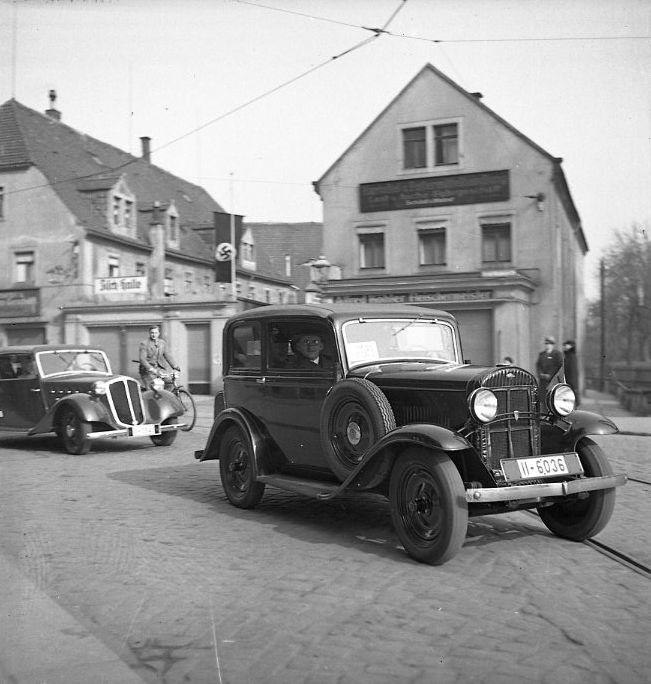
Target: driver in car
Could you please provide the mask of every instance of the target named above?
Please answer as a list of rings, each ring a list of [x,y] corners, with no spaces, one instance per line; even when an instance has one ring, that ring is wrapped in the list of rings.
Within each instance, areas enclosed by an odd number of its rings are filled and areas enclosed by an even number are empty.
[[[331,361],[322,355],[324,345],[321,336],[315,333],[300,333],[292,336],[290,343],[291,348],[294,353],[288,360],[287,365],[288,368],[304,369],[327,369],[332,367]]]

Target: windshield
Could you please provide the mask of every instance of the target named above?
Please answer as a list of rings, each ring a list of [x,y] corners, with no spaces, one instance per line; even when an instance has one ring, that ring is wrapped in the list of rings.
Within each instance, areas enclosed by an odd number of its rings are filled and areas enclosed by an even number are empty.
[[[448,362],[458,361],[455,343],[455,330],[449,323],[434,319],[422,319],[417,317],[412,319],[361,319],[345,323],[342,328],[346,355],[348,360],[349,367],[394,359]]]
[[[105,374],[111,374],[110,364],[104,351],[96,350],[82,349],[78,350],[54,350],[37,353],[37,362],[43,377],[64,373],[76,373],[85,372]]]

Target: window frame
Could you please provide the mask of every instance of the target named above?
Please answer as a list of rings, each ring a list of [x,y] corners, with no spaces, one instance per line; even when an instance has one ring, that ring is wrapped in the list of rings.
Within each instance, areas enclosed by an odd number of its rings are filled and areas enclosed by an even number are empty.
[[[36,254],[34,249],[21,249],[13,251],[14,281],[16,283],[35,283],[36,269]],[[27,264],[25,271],[25,277],[21,279],[20,275],[23,268],[23,264]],[[27,256],[31,257],[29,261],[22,261],[20,257],[27,257]]]
[[[386,269],[386,226],[374,226],[366,228],[358,228],[356,232],[358,244],[358,249],[359,271],[382,270]],[[381,239],[381,264],[371,263],[373,264],[366,265],[367,244],[374,240],[372,239]]]
[[[452,166],[455,170],[464,168],[463,157],[463,117],[448,117],[440,119],[436,119],[399,124],[399,149],[398,153],[399,165],[398,173],[402,175],[418,173],[446,173]],[[406,166],[407,159],[405,152],[405,131],[425,129],[425,164],[421,166]],[[437,161],[436,137],[436,129],[456,125],[456,161]]]
[[[418,246],[418,263],[419,267],[443,267],[447,266],[447,231],[448,225],[447,221],[424,221],[417,224]],[[424,238],[428,236],[442,237],[442,248],[435,251],[440,251],[442,255],[442,260],[429,262],[425,260],[425,251]]]
[[[498,220],[488,220],[484,219],[480,221],[481,241],[481,261],[482,267],[499,266],[510,264],[513,262],[513,221],[508,217],[502,217]],[[502,246],[500,242],[500,231],[507,234],[508,239],[506,243],[508,251],[508,258],[499,258],[502,251]],[[487,259],[487,245],[494,243],[493,250],[494,259]]]

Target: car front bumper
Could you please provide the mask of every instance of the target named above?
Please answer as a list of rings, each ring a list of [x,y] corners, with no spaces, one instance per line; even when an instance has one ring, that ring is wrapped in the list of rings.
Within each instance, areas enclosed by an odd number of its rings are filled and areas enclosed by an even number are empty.
[[[502,487],[471,488],[466,490],[466,502],[471,503],[487,503],[507,501],[541,501],[548,498],[563,497],[578,493],[612,488],[624,485],[627,480],[626,475],[621,474],[612,476],[583,478],[567,481],[525,485],[517,485]]]
[[[186,423],[177,423],[168,425],[152,424],[144,426],[138,425],[131,427],[120,428],[89,433],[87,436],[91,440],[110,437],[140,437],[160,435],[165,432],[173,431],[185,427]],[[151,428],[148,430],[138,430],[138,428],[146,428]]]

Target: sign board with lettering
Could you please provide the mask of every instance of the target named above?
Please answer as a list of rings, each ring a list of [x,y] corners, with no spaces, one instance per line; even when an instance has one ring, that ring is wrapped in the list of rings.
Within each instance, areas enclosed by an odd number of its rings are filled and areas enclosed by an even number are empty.
[[[508,170],[407,179],[359,184],[359,197],[360,213],[411,209],[423,207],[433,207],[506,201],[510,199],[510,183]]]
[[[40,312],[39,289],[25,289],[23,290],[0,290],[0,316],[5,317],[34,316],[38,316]]]
[[[385,294],[351,295],[336,295],[332,298],[335,302],[358,303],[432,303],[488,300],[492,298],[493,294],[492,290],[465,290],[461,291],[417,292]]]
[[[125,276],[123,277],[117,277],[95,278],[94,283],[94,290],[95,294],[109,295],[124,294],[147,294],[148,290],[147,276]]]

